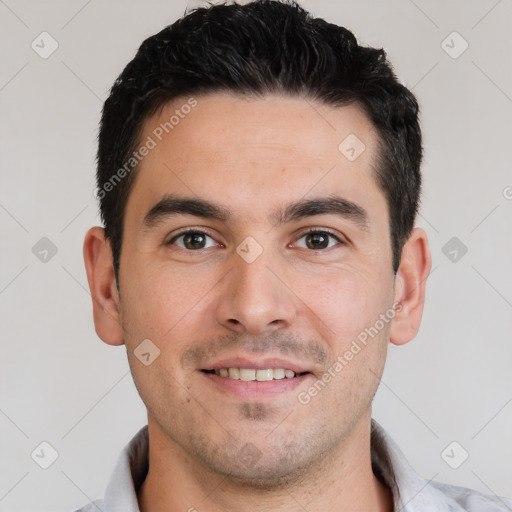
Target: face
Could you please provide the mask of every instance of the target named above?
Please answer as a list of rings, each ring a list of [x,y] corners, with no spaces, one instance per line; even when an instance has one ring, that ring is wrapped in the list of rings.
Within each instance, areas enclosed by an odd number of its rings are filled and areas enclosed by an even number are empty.
[[[335,108],[299,98],[272,96],[258,99],[218,93],[195,97],[197,106],[179,110],[188,100],[177,100],[146,121],[140,141],[152,138],[156,144],[142,160],[127,204],[120,269],[120,308],[124,339],[136,386],[147,407],[150,425],[185,455],[210,471],[269,486],[311,469],[358,434],[370,414],[370,406],[383,368],[393,315],[394,281],[387,202],[374,177],[377,134],[358,106]],[[136,356],[138,345],[149,338],[151,360],[159,349],[159,356],[146,366]],[[177,110],[187,111],[167,134],[154,131]],[[366,146],[363,152],[354,159],[362,146],[354,146],[354,135]],[[340,144],[351,135],[349,147]]]

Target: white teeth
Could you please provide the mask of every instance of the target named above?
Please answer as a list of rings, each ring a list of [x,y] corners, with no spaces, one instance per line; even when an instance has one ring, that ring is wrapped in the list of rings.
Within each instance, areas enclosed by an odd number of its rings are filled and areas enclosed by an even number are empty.
[[[237,380],[248,381],[259,381],[259,382],[275,380],[280,380],[286,378],[292,378],[296,375],[294,371],[287,369],[280,368],[272,369],[262,369],[232,368],[222,368],[215,370],[215,374],[222,377],[226,377]]]
[[[228,370],[229,378],[238,380],[239,378],[240,380],[240,373],[238,368],[229,368]]]
[[[285,378],[285,370],[281,368],[279,369],[274,369],[273,372],[273,379],[275,379],[279,380]]]
[[[240,376],[240,380],[245,381],[252,381],[256,380],[256,370],[252,369],[239,368]]]
[[[273,380],[273,370],[271,369],[258,369],[256,372],[256,380],[259,381],[269,381]]]

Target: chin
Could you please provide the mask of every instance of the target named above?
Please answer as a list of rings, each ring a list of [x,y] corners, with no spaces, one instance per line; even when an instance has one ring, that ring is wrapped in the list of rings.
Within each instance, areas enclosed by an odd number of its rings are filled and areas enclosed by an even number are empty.
[[[252,467],[241,464],[216,464],[215,472],[226,477],[233,483],[239,486],[254,489],[259,489],[267,491],[273,490],[277,490],[288,487],[293,484],[295,485],[303,479],[309,472],[310,463],[302,461],[294,460],[291,466],[290,461],[277,463],[273,456],[267,463],[260,461],[268,457],[263,456],[261,460]]]
[[[254,444],[249,441],[242,443],[236,442],[230,442],[216,446],[210,443],[204,443],[205,439],[198,443],[193,442],[188,445],[195,453],[191,454],[209,471],[225,477],[233,484],[243,487],[265,490],[275,490],[299,483],[309,474],[314,467],[322,465],[325,459],[322,453],[322,447],[306,438],[299,440],[275,436],[273,443],[269,443],[267,438],[253,438]],[[262,447],[266,440],[266,445]]]

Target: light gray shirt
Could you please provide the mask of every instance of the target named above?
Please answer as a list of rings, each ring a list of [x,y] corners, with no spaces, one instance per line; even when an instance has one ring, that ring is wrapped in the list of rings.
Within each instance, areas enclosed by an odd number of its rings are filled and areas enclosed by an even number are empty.
[[[474,490],[425,480],[414,471],[396,444],[380,425],[372,419],[371,451],[373,471],[392,491],[396,512],[512,512],[512,499],[486,495]],[[90,503],[75,512],[140,512],[137,500],[137,492],[148,473],[148,463],[149,447],[147,426],[144,426],[134,437],[121,453],[106,489],[104,498]]]

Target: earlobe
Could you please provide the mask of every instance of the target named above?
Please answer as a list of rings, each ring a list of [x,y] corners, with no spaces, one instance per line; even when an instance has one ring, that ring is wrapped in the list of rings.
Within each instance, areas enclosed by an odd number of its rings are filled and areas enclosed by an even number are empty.
[[[431,257],[426,234],[422,228],[414,228],[403,248],[401,262],[395,280],[394,302],[399,305],[392,323],[390,341],[397,345],[405,344],[413,339],[417,333],[421,322],[425,297],[426,282],[431,266]]]
[[[96,226],[88,230],[85,237],[83,249],[84,260],[93,304],[93,314],[96,332],[105,343],[112,345],[120,345],[124,343],[123,331],[121,323],[119,299],[115,279],[112,254],[109,240],[105,238],[104,229]]]

